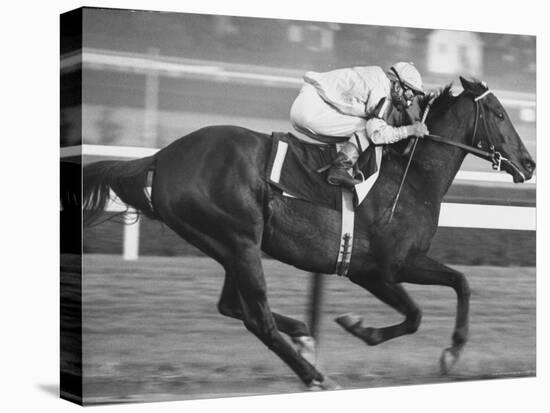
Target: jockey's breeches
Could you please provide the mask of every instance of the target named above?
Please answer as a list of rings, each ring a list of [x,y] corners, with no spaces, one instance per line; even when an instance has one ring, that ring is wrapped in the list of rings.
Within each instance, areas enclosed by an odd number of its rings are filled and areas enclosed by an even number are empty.
[[[296,130],[314,138],[316,134],[340,137],[351,137],[350,141],[357,145],[356,138],[352,136],[357,132],[362,150],[368,148],[369,142],[366,136],[366,120],[363,118],[343,114],[325,102],[319,95],[314,87],[309,84],[305,84],[291,107],[290,116],[291,121]]]

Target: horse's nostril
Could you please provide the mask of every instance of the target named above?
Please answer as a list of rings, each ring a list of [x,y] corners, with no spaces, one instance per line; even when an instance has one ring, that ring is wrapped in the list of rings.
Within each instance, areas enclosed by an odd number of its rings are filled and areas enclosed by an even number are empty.
[[[533,172],[536,166],[535,162],[530,159],[524,159],[524,161],[522,162],[525,169],[530,172]]]

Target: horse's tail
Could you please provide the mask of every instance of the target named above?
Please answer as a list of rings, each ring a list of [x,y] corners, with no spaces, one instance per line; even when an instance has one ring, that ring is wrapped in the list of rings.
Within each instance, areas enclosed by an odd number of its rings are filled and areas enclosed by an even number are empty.
[[[153,170],[155,166],[155,157],[151,156],[139,159],[127,161],[119,161],[111,160],[95,162],[84,167],[83,172],[82,203],[84,211],[84,225],[90,225],[100,216],[105,209],[110,199],[110,189],[125,203],[150,218],[156,218],[151,202],[145,191],[148,171]]]

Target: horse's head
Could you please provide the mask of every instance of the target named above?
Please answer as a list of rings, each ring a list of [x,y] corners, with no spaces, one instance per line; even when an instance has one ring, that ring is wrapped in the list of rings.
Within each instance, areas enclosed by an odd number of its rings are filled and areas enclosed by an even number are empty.
[[[496,169],[501,169],[512,175],[514,182],[524,182],[532,177],[536,164],[525,147],[502,105],[497,98],[488,88],[484,82],[470,81],[460,77],[461,82],[464,90],[463,97],[471,100],[475,108],[475,116],[473,124],[471,145],[493,154],[492,160]]]

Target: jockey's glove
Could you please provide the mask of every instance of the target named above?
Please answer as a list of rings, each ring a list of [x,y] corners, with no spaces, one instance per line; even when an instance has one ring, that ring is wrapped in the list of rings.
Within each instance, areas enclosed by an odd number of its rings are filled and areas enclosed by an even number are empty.
[[[410,136],[422,137],[429,134],[428,128],[427,127],[424,123],[420,122],[416,122],[413,124],[405,127],[407,132],[407,135]]]

